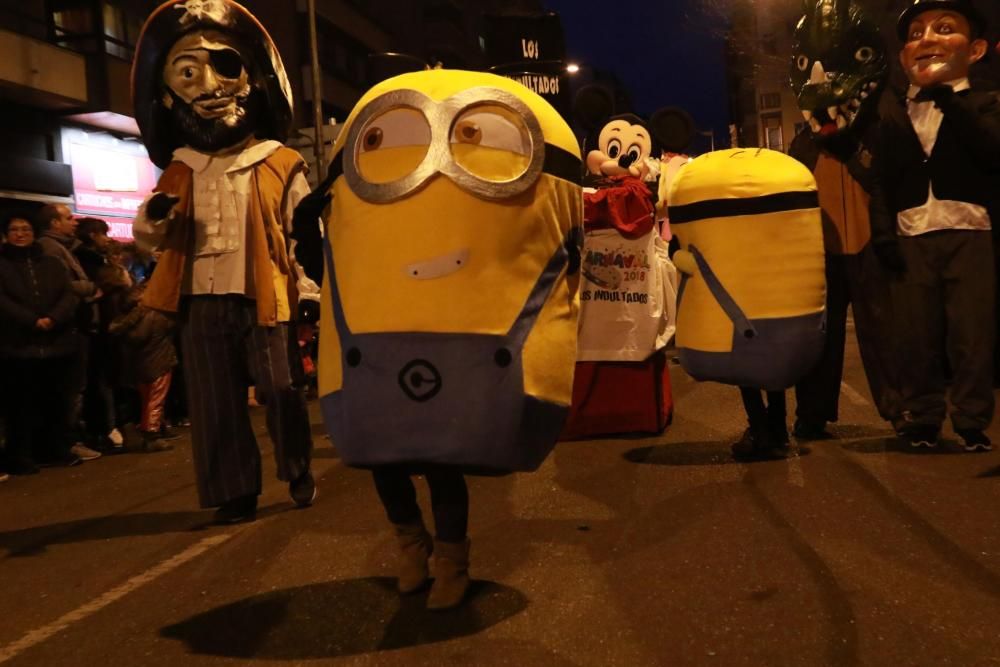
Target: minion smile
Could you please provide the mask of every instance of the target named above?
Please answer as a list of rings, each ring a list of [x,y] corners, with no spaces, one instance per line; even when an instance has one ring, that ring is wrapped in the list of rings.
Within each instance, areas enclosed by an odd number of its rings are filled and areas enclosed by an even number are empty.
[[[457,251],[426,260],[409,264],[403,267],[403,272],[406,276],[415,280],[431,280],[441,278],[456,273],[468,264],[470,253],[469,248],[464,248]]]

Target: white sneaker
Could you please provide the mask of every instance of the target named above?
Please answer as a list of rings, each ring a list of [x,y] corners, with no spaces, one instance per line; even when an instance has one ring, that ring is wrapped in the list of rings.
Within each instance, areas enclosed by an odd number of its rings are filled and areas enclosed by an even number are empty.
[[[115,428],[107,434],[107,437],[114,447],[122,447],[124,444],[124,438],[121,432],[116,428]]]
[[[80,442],[71,447],[70,452],[82,461],[87,461],[96,459],[102,457],[101,453],[88,447]]]

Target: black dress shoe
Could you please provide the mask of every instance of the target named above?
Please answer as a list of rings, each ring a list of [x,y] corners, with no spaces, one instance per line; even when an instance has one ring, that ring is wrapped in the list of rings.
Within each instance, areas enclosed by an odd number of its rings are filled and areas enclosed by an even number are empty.
[[[233,524],[251,521],[255,519],[257,504],[257,495],[248,495],[228,501],[218,508],[214,515],[214,522],[218,524]]]
[[[306,471],[295,480],[289,483],[289,490],[290,496],[293,501],[298,507],[303,508],[311,506],[316,496],[316,488],[315,481],[310,471]]]

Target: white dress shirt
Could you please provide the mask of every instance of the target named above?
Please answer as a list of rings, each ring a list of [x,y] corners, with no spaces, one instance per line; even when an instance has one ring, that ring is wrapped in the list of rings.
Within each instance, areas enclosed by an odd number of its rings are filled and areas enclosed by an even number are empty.
[[[896,218],[900,235],[905,236],[915,236],[938,230],[991,230],[991,222],[988,212],[984,207],[966,202],[938,199],[933,190],[933,182],[930,183],[927,202],[921,206],[900,212]],[[928,158],[932,154],[944,116],[942,111],[935,106],[933,101],[918,101],[914,99],[920,91],[919,87],[911,86],[908,93],[907,110],[915,131]],[[970,86],[969,79],[963,78],[947,83],[957,92],[968,90]]]
[[[269,157],[282,146],[280,142],[269,140],[252,144],[238,154],[216,156],[199,152],[187,147],[175,150],[173,159],[190,167],[193,172],[194,253],[186,263],[181,292],[192,295],[214,295],[237,294],[253,298],[255,294],[252,265],[252,252],[247,245],[250,221],[248,215],[252,168]],[[134,225],[137,241],[141,240],[145,247],[157,248],[166,236],[167,220],[151,221],[145,216],[145,202],[138,212]],[[305,176],[300,170],[288,186],[282,218],[286,233],[290,230],[292,216],[295,206],[311,191]],[[307,293],[315,287],[293,261],[295,277]]]

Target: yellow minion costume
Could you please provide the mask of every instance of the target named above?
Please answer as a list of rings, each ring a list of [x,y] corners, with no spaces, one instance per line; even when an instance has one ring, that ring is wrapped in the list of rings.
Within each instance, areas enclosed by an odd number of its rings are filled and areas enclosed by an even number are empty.
[[[324,418],[344,463],[364,467],[401,463],[447,464],[475,472],[501,473],[536,469],[552,449],[570,404],[577,332],[577,278],[568,272],[571,231],[582,224],[581,158],[572,130],[547,102],[518,83],[495,75],[462,71],[432,70],[395,76],[369,90],[352,111],[334,148],[332,202],[326,214],[326,279],[323,286],[319,386]]]
[[[818,360],[824,345],[825,285],[823,235],[815,180],[807,168],[782,153],[763,149],[737,149],[714,152],[698,158],[679,171],[671,188],[669,213],[673,232],[683,248],[674,255],[674,262],[684,275],[679,297],[676,339],[682,366],[695,378],[778,392],[795,384]]]

